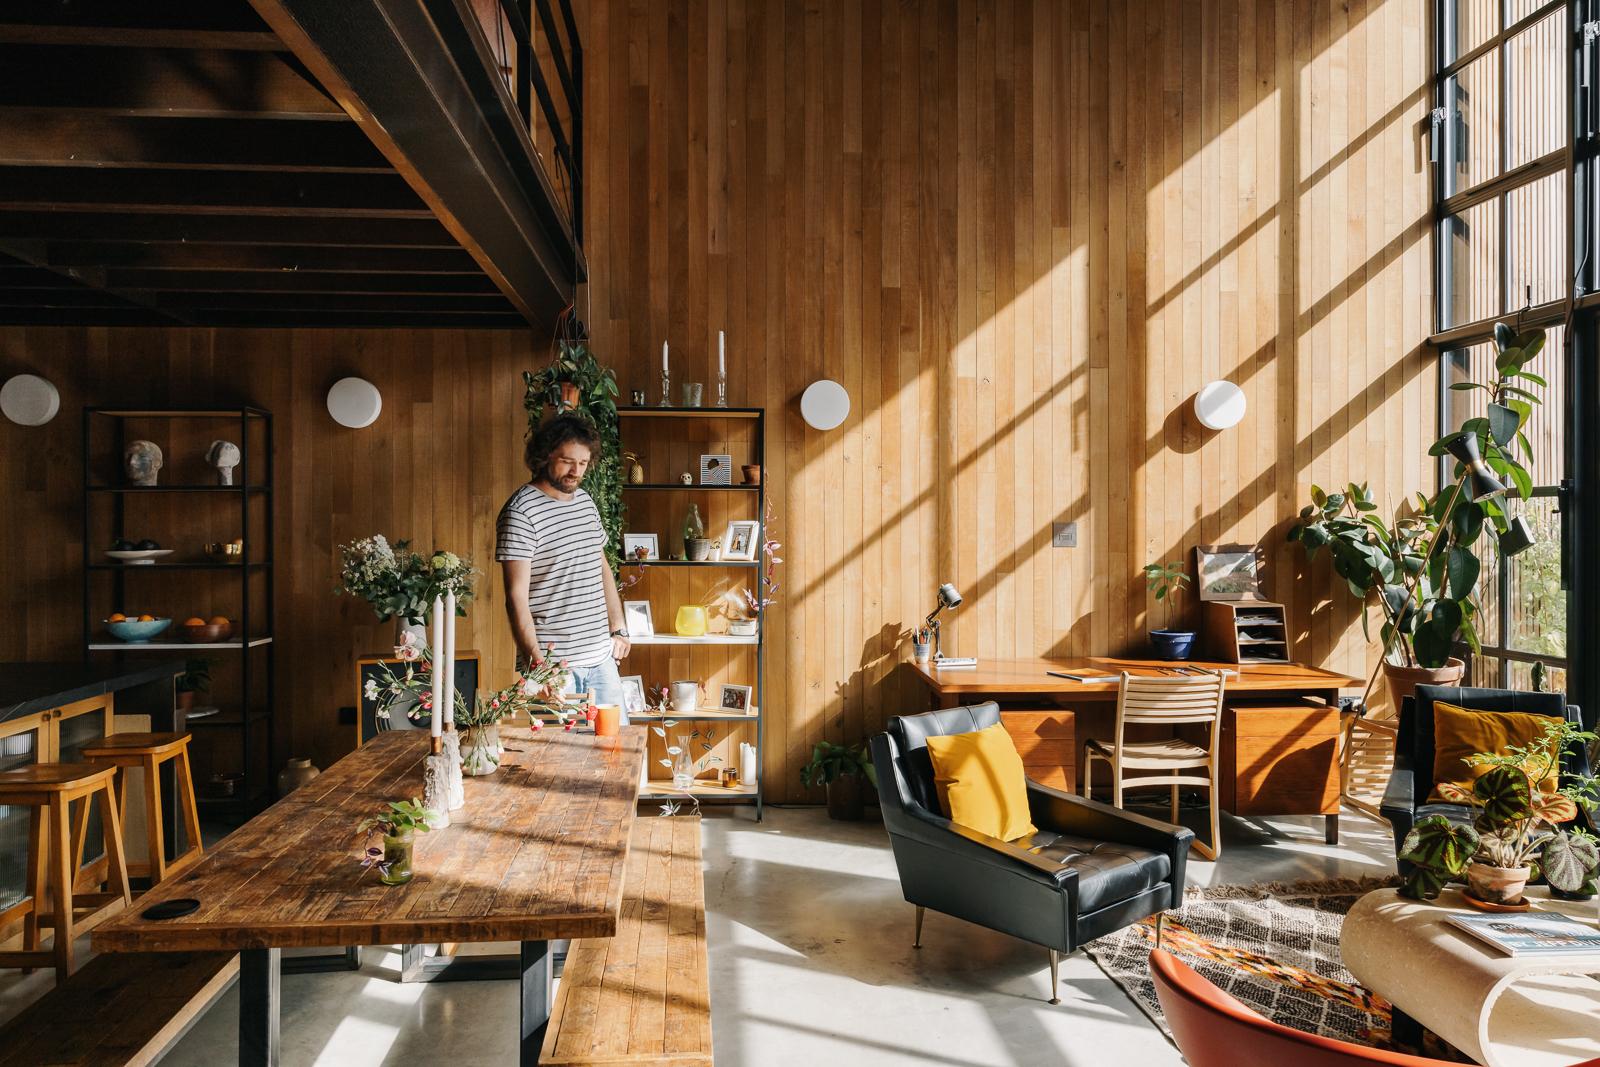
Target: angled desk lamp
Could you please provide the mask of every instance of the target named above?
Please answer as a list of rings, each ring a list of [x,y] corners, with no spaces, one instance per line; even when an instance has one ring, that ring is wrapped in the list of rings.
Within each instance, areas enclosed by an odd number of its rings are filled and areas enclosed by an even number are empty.
[[[943,657],[940,647],[941,633],[941,624],[937,617],[946,608],[953,610],[963,602],[963,598],[952,584],[944,583],[937,590],[937,605],[925,620],[925,625],[932,634],[932,658],[936,661]]]

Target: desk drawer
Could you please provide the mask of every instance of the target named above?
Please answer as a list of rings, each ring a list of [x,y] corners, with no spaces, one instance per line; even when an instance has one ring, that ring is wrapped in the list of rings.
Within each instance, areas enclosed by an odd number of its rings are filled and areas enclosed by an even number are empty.
[[[1300,814],[1322,815],[1338,813],[1338,775],[1337,758],[1339,717],[1337,709],[1310,702],[1277,702],[1235,704],[1225,707],[1220,742],[1220,767],[1222,807],[1241,815]]]

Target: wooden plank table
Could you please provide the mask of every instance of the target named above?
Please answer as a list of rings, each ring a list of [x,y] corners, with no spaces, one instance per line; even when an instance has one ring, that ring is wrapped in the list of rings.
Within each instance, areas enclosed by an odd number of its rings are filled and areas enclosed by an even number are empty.
[[[536,1064],[551,1008],[549,939],[613,936],[617,928],[626,862],[646,741],[644,727],[625,727],[617,739],[555,730],[501,729],[507,752],[499,772],[465,780],[466,807],[451,814],[451,827],[416,836],[413,882],[387,887],[358,864],[365,842],[354,830],[359,820],[388,801],[420,796],[429,735],[414,731],[385,732],[233,833],[192,868],[141,897],[138,908],[96,929],[92,942],[98,951],[157,952],[231,949],[240,951],[240,1064],[259,1067],[278,1063],[280,950],[290,947],[447,942],[520,941],[522,1063]],[[142,910],[162,900],[195,897],[201,906],[191,915],[164,921],[143,919]]]

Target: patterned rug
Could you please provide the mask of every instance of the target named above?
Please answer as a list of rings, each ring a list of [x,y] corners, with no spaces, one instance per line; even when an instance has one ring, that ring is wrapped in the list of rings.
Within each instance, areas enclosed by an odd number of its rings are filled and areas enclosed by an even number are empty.
[[[1344,916],[1362,894],[1399,883],[1398,878],[1190,888],[1182,909],[1166,913],[1161,945],[1221,988],[1266,1017],[1292,1028],[1373,1047],[1395,1049],[1391,1041],[1391,1005],[1358,985],[1342,963],[1338,946]],[[1148,957],[1155,940],[1155,917],[1089,943],[1085,949],[1104,972],[1122,987],[1170,1040],[1172,1035],[1164,1020],[1149,973]],[[1442,1051],[1430,1036],[1428,1055]]]

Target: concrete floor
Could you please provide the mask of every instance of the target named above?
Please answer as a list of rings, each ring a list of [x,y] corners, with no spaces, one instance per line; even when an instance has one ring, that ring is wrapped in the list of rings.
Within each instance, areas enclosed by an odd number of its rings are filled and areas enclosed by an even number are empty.
[[[913,908],[904,902],[881,823],[831,823],[820,808],[767,809],[765,822],[755,823],[751,809],[706,808],[705,815],[706,898],[716,1061],[720,1065],[1062,1065],[1066,1067],[1176,1065],[1182,1059],[1125,995],[1081,951],[1062,965],[1060,1006],[1047,1004],[1048,968],[1044,950],[930,911],[920,952],[911,948]],[[399,985],[397,951],[369,948],[361,971],[284,976],[282,1030],[284,1067],[356,1067],[423,1060],[459,1066],[515,1063],[516,986],[510,982]],[[1387,828],[1355,813],[1346,813],[1341,846],[1324,845],[1320,818],[1224,819],[1225,850],[1217,864],[1190,857],[1190,884],[1212,885],[1378,875],[1393,871]],[[229,990],[162,1061],[171,1067],[214,1067],[236,1063],[237,991]],[[13,1014],[49,986],[47,976],[0,972],[0,1020]]]

